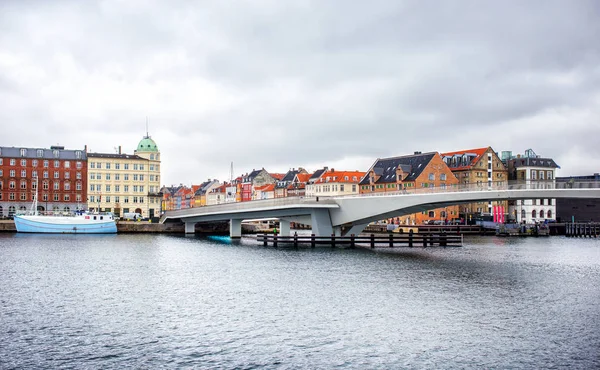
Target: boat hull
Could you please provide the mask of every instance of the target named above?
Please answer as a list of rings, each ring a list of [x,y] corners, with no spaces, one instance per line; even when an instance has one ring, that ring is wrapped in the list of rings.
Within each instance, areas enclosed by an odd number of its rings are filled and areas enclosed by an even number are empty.
[[[99,216],[95,221],[91,216],[87,219],[81,216],[75,217],[62,217],[40,216],[15,216],[14,219],[17,232],[28,233],[42,233],[65,234],[108,234],[117,233],[116,223],[112,218],[102,219]]]

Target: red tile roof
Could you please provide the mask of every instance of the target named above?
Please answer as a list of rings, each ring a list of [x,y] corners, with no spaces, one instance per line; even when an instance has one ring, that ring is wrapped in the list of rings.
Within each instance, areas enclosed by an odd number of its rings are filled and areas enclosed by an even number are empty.
[[[286,174],[278,173],[269,173],[270,176],[278,180],[282,180],[285,175]]]
[[[358,184],[366,173],[367,172],[355,171],[328,171],[321,176],[316,182],[317,183],[335,182],[338,183],[356,183]],[[356,180],[353,180],[353,177],[356,177]],[[334,177],[336,178],[334,181]],[[346,176],[348,179],[346,180]],[[329,181],[327,180],[329,177]]]
[[[451,152],[441,153],[440,154],[442,158],[447,157],[451,157],[455,155],[461,155],[469,153],[476,154],[476,156],[468,165],[462,166],[449,166],[452,171],[461,170],[466,170],[471,169],[474,164],[478,162],[481,157],[487,151],[489,147],[484,147],[486,148],[481,148],[465,150]]]
[[[257,187],[255,189],[256,191],[260,191],[265,192],[270,191],[274,191],[275,184],[268,184],[263,186]]]

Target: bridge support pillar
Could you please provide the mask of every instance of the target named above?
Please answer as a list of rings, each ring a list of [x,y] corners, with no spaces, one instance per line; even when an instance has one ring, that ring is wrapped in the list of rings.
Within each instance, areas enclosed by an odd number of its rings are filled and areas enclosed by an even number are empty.
[[[242,228],[241,224],[242,220],[240,219],[230,219],[230,238],[241,238],[242,234]]]
[[[342,235],[342,233],[341,226],[335,226],[337,227],[333,227],[333,234],[337,237],[343,236]]]
[[[195,232],[195,222],[185,222],[185,234],[194,234]]]
[[[347,235],[358,235],[365,229],[368,224],[364,223],[366,224],[360,224],[354,225],[344,234]]]
[[[279,220],[280,226],[279,235],[284,236],[290,236],[290,221],[289,221],[281,219]]]
[[[328,209],[313,209],[311,213],[311,217],[312,231],[316,236],[331,236],[333,230],[331,220]]]

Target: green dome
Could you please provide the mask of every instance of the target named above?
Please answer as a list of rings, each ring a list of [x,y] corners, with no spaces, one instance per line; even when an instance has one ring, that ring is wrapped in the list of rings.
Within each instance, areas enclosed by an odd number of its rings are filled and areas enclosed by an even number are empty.
[[[158,152],[158,148],[155,142],[149,136],[145,136],[139,143],[137,148],[137,152]]]

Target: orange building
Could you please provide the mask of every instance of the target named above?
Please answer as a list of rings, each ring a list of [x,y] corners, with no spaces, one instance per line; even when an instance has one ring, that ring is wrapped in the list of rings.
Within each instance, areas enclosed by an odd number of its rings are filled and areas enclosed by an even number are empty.
[[[359,183],[360,194],[383,193],[413,192],[431,188],[442,189],[458,185],[458,180],[437,151],[427,153],[415,152],[414,154],[389,158],[377,159]],[[402,224],[420,224],[426,222],[453,220],[458,217],[458,206],[450,206],[437,209],[424,211],[416,214],[400,216],[386,221]]]

